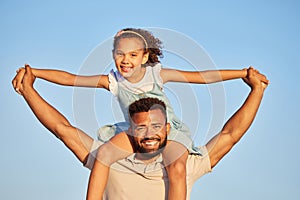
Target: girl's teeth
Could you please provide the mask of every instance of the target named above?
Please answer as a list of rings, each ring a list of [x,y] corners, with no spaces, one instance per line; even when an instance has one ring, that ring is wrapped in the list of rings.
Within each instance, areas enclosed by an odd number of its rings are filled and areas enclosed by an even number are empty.
[[[126,72],[130,70],[130,68],[128,67],[122,67],[123,71],[127,71]]]

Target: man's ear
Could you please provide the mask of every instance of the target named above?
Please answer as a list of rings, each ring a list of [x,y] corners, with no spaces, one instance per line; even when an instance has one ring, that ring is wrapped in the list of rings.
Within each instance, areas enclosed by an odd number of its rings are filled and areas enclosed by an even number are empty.
[[[132,127],[130,126],[127,131],[127,134],[130,136],[134,136],[132,131]]]
[[[169,133],[171,128],[170,123],[167,123],[166,126],[166,130],[168,136]]]
[[[149,52],[145,52],[143,56],[142,64],[144,64],[148,61],[149,57]]]

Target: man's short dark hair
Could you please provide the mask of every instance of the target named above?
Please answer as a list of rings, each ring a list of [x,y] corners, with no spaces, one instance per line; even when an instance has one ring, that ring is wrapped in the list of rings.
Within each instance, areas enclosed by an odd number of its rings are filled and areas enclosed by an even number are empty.
[[[160,109],[166,118],[167,118],[166,110],[166,106],[164,102],[156,98],[152,98],[148,97],[150,98],[143,98],[136,101],[129,106],[129,114],[131,118],[132,118],[134,114],[142,112],[147,112],[151,110]]]

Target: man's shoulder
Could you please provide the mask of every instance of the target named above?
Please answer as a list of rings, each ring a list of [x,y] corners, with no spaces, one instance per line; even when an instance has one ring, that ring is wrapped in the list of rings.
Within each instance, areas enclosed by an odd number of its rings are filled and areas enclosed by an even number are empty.
[[[188,177],[192,177],[193,179],[197,179],[209,172],[211,172],[211,165],[209,155],[206,146],[201,146],[199,147],[198,147],[201,153],[201,155],[199,154],[189,154],[187,161],[187,175]]]

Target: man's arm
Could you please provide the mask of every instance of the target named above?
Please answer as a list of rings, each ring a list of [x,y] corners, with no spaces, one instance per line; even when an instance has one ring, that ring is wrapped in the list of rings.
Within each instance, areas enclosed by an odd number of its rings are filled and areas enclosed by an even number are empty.
[[[92,138],[80,130],[72,126],[65,117],[43,99],[34,88],[33,85],[35,78],[29,65],[26,65],[25,69],[25,73],[23,73],[22,81],[22,85],[18,88],[20,93],[24,98],[31,109],[37,118],[44,126],[64,143],[75,155],[82,162],[84,162],[89,152],[92,142]]]
[[[267,86],[268,85],[264,83],[259,79],[260,75],[255,69],[249,67],[248,72],[248,76],[244,80],[251,88],[250,92],[244,103],[238,110],[227,122],[224,126],[220,133],[213,138],[208,142],[206,146],[208,150],[212,169],[231,149],[242,137],[246,132],[252,123],[255,117],[263,97],[264,91]]]

